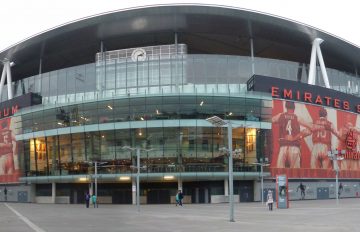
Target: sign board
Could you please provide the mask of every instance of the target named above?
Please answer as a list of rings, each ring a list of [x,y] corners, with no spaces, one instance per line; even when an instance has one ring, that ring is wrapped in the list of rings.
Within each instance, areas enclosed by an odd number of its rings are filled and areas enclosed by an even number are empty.
[[[12,117],[19,109],[43,103],[40,95],[32,93],[28,93],[11,99],[0,103],[0,166],[0,183],[9,183],[18,182],[21,173],[20,169],[19,160],[17,149],[18,149],[18,145],[15,139],[14,131],[16,127],[16,117]],[[38,146],[37,149],[47,149],[43,146]]]
[[[270,93],[273,98],[278,98],[282,99],[302,102],[311,104],[320,105],[326,107],[330,107],[356,113],[360,113],[360,98],[356,96],[331,89],[319,86],[312,85],[300,82],[291,81],[289,80],[265,76],[254,75],[247,81],[247,88],[249,91],[253,91]]]
[[[277,208],[281,209],[288,208],[289,208],[289,204],[288,187],[288,180],[286,175],[277,175],[276,178],[276,196],[278,200],[277,201]]]

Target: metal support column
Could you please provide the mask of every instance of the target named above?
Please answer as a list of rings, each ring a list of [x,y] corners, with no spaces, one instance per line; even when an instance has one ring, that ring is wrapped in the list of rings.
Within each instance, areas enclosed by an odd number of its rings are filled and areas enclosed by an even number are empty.
[[[233,155],[232,148],[232,125],[230,119],[227,124],[228,128],[228,144],[229,162],[229,193],[230,211],[230,222],[234,222],[234,205],[233,186],[233,158],[232,153]]]
[[[136,149],[137,161],[137,174],[136,178],[137,180],[136,195],[137,211],[140,212],[140,148],[138,148]]]

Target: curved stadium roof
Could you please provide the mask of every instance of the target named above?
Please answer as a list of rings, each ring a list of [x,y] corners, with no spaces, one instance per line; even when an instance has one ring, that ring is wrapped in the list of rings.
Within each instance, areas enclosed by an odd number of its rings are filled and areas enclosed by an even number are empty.
[[[96,53],[100,51],[100,44],[102,40],[106,50],[113,50],[126,48],[174,43],[174,32],[178,33],[178,42],[187,44],[189,53],[196,54],[222,54],[250,56],[250,46],[249,37],[254,39],[254,57],[261,57],[287,60],[304,63],[309,63],[311,50],[311,44],[314,38],[319,37],[325,41],[321,46],[326,66],[351,73],[360,68],[360,48],[335,36],[301,23],[270,15],[243,9],[209,5],[159,5],[121,10],[94,16],[68,23],[36,35],[0,52],[0,59],[6,58],[17,63],[12,69],[13,81],[37,74],[39,70],[39,60],[42,59],[42,72],[46,72],[67,67],[94,62]]]

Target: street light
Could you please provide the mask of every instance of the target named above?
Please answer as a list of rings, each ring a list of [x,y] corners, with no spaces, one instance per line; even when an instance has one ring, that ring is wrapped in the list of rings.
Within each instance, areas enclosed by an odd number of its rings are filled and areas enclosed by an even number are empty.
[[[94,164],[94,179],[95,189],[94,193],[97,197],[98,196],[97,193],[98,187],[97,189],[97,185],[98,173],[97,175],[98,164],[101,164],[99,165],[104,164],[108,162],[91,161],[86,161],[89,163]]]
[[[207,118],[206,121],[210,122],[213,126],[220,127],[227,125],[228,135],[228,149],[227,151],[229,155],[229,182],[229,194],[230,214],[230,222],[234,222],[234,205],[233,186],[233,164],[232,145],[232,125],[230,120],[225,121],[217,116],[212,116],[214,117]]]
[[[134,148],[129,146],[123,146],[122,149],[133,151],[136,150],[137,162],[137,169],[136,182],[137,186],[136,187],[136,197],[137,211],[140,212],[140,150],[147,151],[147,152],[153,150],[151,149],[142,149],[138,147]]]
[[[262,191],[261,196],[261,202],[263,205],[264,201],[263,203],[264,193],[263,177],[263,167],[265,166],[269,166],[270,164],[266,162],[268,162],[267,158],[265,158],[265,162],[264,163],[262,158],[260,158],[260,163],[256,162],[252,164],[257,165],[261,167],[261,193]]]
[[[335,172],[336,176],[336,202],[337,206],[339,204],[339,200],[338,177],[339,171],[338,160],[342,160],[345,158],[342,156],[337,156],[340,155],[345,154],[345,150],[335,150],[333,151],[328,151],[328,156],[333,162],[333,168]]]

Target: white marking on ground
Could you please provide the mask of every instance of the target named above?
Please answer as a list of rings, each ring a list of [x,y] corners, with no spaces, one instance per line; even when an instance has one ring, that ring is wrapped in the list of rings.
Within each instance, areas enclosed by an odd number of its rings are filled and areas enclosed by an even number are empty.
[[[46,231],[42,229],[33,223],[27,218],[14,209],[6,203],[5,202],[5,206],[15,213],[18,217],[22,220],[31,228],[36,232],[46,232]]]

